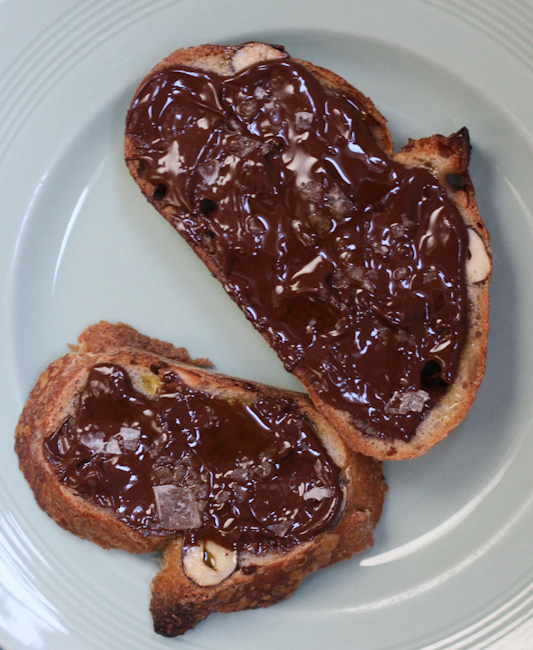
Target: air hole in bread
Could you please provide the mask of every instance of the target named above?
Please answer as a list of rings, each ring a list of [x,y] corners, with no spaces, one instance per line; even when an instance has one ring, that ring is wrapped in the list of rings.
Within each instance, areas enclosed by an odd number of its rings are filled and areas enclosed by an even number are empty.
[[[423,388],[428,389],[438,386],[444,387],[449,385],[440,378],[441,369],[440,364],[434,360],[429,360],[424,366],[421,373],[421,383]]]
[[[458,190],[464,189],[466,185],[466,181],[465,177],[459,174],[448,174],[446,178],[449,183],[453,189]]]
[[[160,368],[156,364],[152,364],[150,367],[150,371],[154,374],[157,375],[159,374],[159,370]]]
[[[200,209],[203,214],[207,216],[208,215],[216,211],[218,206],[216,202],[210,199],[205,198],[200,201]]]
[[[163,184],[160,184],[155,187],[152,197],[154,200],[159,201],[163,199],[167,192],[167,186]]]

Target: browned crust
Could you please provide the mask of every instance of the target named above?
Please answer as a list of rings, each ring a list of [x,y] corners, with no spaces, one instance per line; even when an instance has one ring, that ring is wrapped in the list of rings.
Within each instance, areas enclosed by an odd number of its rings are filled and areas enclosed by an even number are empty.
[[[164,562],[163,567],[152,583],[151,611],[156,632],[165,636],[174,636],[182,634],[215,611],[226,612],[265,607],[279,602],[291,595],[306,576],[319,569],[348,558],[372,544],[374,527],[366,514],[348,506],[342,519],[333,531],[324,534],[285,553],[271,553],[265,558],[246,557],[241,559],[238,570],[228,578],[215,587],[202,587],[191,583],[182,570],[182,539],[177,539],[167,545],[163,552]]]
[[[184,363],[204,367],[213,366],[209,359],[190,359],[186,348],[177,348],[169,343],[143,335],[130,326],[122,323],[112,324],[102,321],[96,325],[88,327],[78,338],[78,346],[69,346],[72,352],[89,353],[98,353],[120,348],[138,349],[175,360]]]
[[[488,295],[489,275],[483,282],[467,285],[469,327],[466,343],[461,356],[457,378],[442,400],[426,417],[409,442],[371,437],[354,427],[347,412],[340,411],[323,402],[314,390],[306,374],[297,369],[293,372],[304,385],[315,405],[341,433],[348,445],[357,451],[381,460],[396,460],[418,457],[442,440],[463,420],[474,400],[484,374],[488,332]],[[334,73],[304,61],[299,61],[318,78],[328,93],[338,95],[343,94],[355,100],[369,116],[368,124],[382,149],[406,167],[424,167],[434,174],[458,209],[466,225],[480,236],[490,257],[489,236],[478,210],[473,186],[468,173],[470,150],[468,132],[465,128],[448,137],[436,135],[418,140],[412,140],[396,154],[392,154],[392,140],[384,119],[369,99]],[[232,73],[231,58],[242,46],[222,46],[205,45],[178,50],[162,61],[146,76],[140,86],[154,73],[171,66],[186,65],[228,76]],[[125,155],[128,169],[150,203],[175,227],[176,221],[174,209],[170,206],[165,206],[152,198],[155,187],[137,176],[135,159],[137,155],[135,143],[126,130]],[[226,286],[224,274],[207,251],[187,240],[214,276]],[[463,178],[464,186],[457,189],[449,180],[450,174]],[[267,335],[262,335],[270,346]]]
[[[238,570],[229,578],[215,588],[199,587],[184,575],[181,563],[181,541],[176,538],[165,551],[164,570],[156,577],[152,591],[154,619],[157,630],[168,635],[180,634],[213,611],[229,611],[269,604],[265,596],[272,590],[272,603],[290,594],[307,574],[319,568],[348,557],[372,545],[374,527],[380,518],[386,488],[380,463],[349,450],[339,435],[316,410],[307,396],[217,374],[192,364],[186,350],[142,335],[127,325],[101,322],[86,329],[79,337],[79,344],[68,354],[49,365],[39,378],[29,397],[16,429],[15,446],[21,468],[33,491],[39,506],[63,528],[105,548],[118,548],[135,553],[149,552],[162,547],[171,540],[171,536],[143,535],[116,519],[112,512],[91,505],[59,482],[44,453],[43,442],[75,409],[77,397],[85,384],[90,368],[99,363],[114,363],[122,366],[130,373],[137,389],[144,390],[146,377],[154,378],[149,366],[157,364],[177,373],[189,386],[215,394],[253,400],[262,396],[291,397],[313,424],[326,450],[341,471],[345,502],[341,516],[332,529],[289,551],[241,558]],[[252,565],[259,565],[255,574]]]

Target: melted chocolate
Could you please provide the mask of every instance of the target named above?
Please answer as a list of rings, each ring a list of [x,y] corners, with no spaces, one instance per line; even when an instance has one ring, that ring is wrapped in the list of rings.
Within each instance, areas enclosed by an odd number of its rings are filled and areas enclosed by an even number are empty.
[[[232,548],[290,547],[329,528],[339,515],[343,499],[339,484],[339,471],[326,454],[309,421],[302,417],[295,403],[288,399],[265,397],[250,403],[223,399],[186,387],[173,372],[159,373],[162,383],[157,395],[150,399],[136,390],[124,368],[108,364],[96,366],[91,370],[76,411],[45,443],[45,451],[60,480],[94,505],[109,508],[130,527],[147,534],[164,535],[183,529],[188,530],[187,541],[212,539]]]
[[[158,205],[190,244],[207,252],[230,294],[259,331],[266,335],[288,369],[308,379],[321,400],[350,413],[353,423],[370,436],[407,440],[456,376],[467,328],[465,276],[465,259],[468,238],[463,221],[434,176],[424,168],[407,169],[390,158],[378,147],[369,129],[372,119],[348,96],[328,96],[315,78],[301,65],[289,59],[255,65],[228,79],[187,68],[165,69],[149,78],[136,95],[127,119],[127,132],[135,146],[139,176],[156,186]]]

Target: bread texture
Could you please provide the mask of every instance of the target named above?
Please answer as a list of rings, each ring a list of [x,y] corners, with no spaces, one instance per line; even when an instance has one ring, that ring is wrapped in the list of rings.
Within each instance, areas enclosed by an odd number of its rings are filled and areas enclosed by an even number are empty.
[[[397,154],[393,150],[392,139],[385,120],[371,100],[334,73],[304,61],[296,60],[315,77],[329,96],[346,98],[361,107],[362,119],[377,144],[386,155],[407,169],[420,168],[430,171],[459,213],[468,234],[468,251],[465,272],[467,333],[453,381],[424,416],[413,435],[408,439],[370,434],[346,410],[325,400],[317,387],[316,378],[296,364],[292,372],[303,384],[317,408],[342,435],[349,446],[357,451],[377,459],[398,460],[420,456],[445,437],[462,421],[474,400],[484,374],[489,324],[488,288],[491,271],[491,256],[488,233],[479,213],[468,169],[471,148],[466,127],[451,136],[436,135],[418,140],[411,140]],[[258,43],[249,43],[236,46],[220,46],[206,45],[178,50],[157,64],[141,83],[136,98],[146,82],[155,75],[175,67],[184,67],[228,77],[239,73],[254,64],[265,61],[290,58],[281,47]],[[131,123],[126,123],[125,156],[128,169],[148,201],[181,233],[217,279],[221,281],[230,295],[239,303],[223,270],[211,253],[209,242],[200,244],[192,239],[180,222],[181,218],[172,203],[159,196],[159,187],[144,177],[142,162],[148,144]],[[259,329],[268,343],[272,345],[273,335]],[[246,307],[240,304],[246,315],[253,322]]]
[[[373,545],[373,530],[380,517],[386,488],[380,463],[351,451],[325,418],[318,413],[307,396],[227,377],[205,369],[209,363],[207,359],[192,360],[184,349],[142,335],[127,325],[101,322],[86,329],[68,354],[50,364],[39,378],[29,397],[16,430],[15,447],[22,470],[40,507],[63,528],[104,548],[118,548],[131,553],[144,553],[163,549],[164,565],[152,584],[152,612],[156,632],[169,637],[182,634],[214,611],[226,612],[266,606],[289,596],[309,573],[349,557]],[[129,372],[135,390],[150,397],[156,391],[158,368],[175,374],[188,388],[221,397],[232,402],[253,403],[262,398],[289,399],[297,405],[298,412],[310,422],[329,457],[340,472],[339,484],[342,491],[342,506],[338,516],[327,529],[295,546],[252,550],[248,548],[232,553],[214,542],[197,542],[191,549],[208,552],[214,563],[206,568],[201,555],[187,555],[183,548],[183,530],[158,534],[133,528],[117,517],[113,510],[93,504],[59,479],[54,467],[45,454],[44,443],[75,410],[90,370],[100,364],[114,364]]]

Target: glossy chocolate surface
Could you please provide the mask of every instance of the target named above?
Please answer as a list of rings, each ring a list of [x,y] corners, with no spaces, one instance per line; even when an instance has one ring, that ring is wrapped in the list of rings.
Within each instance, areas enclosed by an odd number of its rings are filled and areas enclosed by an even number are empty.
[[[409,440],[424,417],[455,378],[467,328],[465,266],[468,238],[464,222],[433,175],[424,168],[406,169],[383,153],[368,130],[373,120],[350,98],[327,95],[314,76],[292,59],[257,64],[230,78],[186,68],[161,70],[146,81],[137,94],[127,118],[127,133],[135,146],[137,175],[155,186],[152,199],[187,241],[198,250],[254,325],[271,343],[288,369],[306,378],[320,399],[349,413],[354,424],[368,436]]]
[[[45,452],[60,480],[90,502],[113,510],[117,517],[133,528],[146,534],[167,535],[178,530],[189,530],[188,541],[212,539],[228,547],[262,549],[272,547],[288,547],[310,538],[332,526],[341,511],[343,497],[339,485],[339,470],[328,457],[312,428],[292,400],[266,397],[252,403],[232,402],[186,387],[175,373],[152,368],[162,383],[152,399],[134,389],[126,370],[114,365],[98,365],[91,370],[76,411],[45,443]]]

